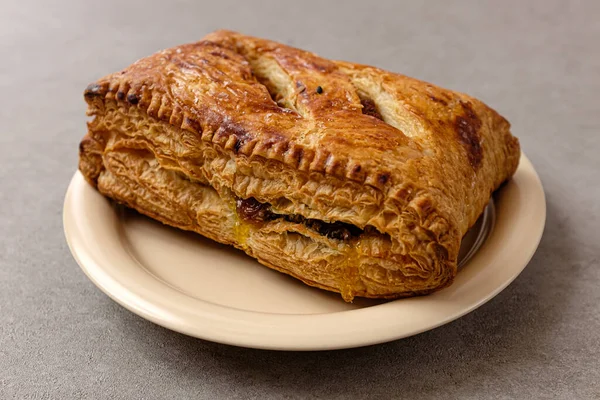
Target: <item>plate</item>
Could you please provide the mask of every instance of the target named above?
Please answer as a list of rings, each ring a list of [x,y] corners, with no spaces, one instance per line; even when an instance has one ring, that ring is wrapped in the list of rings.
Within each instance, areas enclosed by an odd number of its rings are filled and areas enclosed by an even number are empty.
[[[339,295],[309,287],[290,277],[264,267],[240,251],[213,242],[199,235],[174,229],[113,204],[88,184],[78,171],[73,178],[66,194],[63,217],[66,238],[75,259],[89,278],[105,293],[121,305],[148,320],[175,331],[207,340],[246,347],[283,350],[323,350],[364,346],[403,338],[443,325],[473,310],[492,298],[518,276],[534,254],[543,233],[546,208],[542,185],[530,161],[524,155],[514,177],[496,193],[480,219],[462,241],[460,269],[453,285],[431,295],[385,302],[358,298],[352,303],[345,303]]]

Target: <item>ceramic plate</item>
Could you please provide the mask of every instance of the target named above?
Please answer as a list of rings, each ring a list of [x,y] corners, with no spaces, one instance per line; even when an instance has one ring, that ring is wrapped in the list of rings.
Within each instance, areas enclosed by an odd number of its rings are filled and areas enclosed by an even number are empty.
[[[64,225],[66,237],[73,255],[87,276],[104,292],[117,302],[142,317],[172,330],[211,341],[256,348],[287,350],[320,350],[363,346],[407,337],[445,324],[475,309],[499,293],[524,269],[539,243],[545,223],[545,198],[539,178],[529,160],[523,155],[517,175],[497,192],[481,218],[462,241],[460,270],[452,286],[428,296],[384,302],[360,299],[346,304],[339,295],[309,287],[292,278],[264,267],[240,251],[213,242],[198,235],[174,229],[115,205],[87,184],[80,173],[75,174],[67,192],[64,208]]]

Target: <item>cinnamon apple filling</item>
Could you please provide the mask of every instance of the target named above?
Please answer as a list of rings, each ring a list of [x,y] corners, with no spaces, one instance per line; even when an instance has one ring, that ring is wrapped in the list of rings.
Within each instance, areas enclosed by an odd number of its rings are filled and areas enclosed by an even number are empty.
[[[332,239],[347,241],[359,236],[365,231],[354,225],[341,222],[326,222],[319,220],[306,218],[297,214],[287,215],[274,213],[271,208],[271,205],[267,203],[262,203],[252,197],[247,199],[237,199],[236,204],[237,215],[245,221],[256,225],[275,220],[280,219],[293,223],[303,224],[310,229],[317,232],[322,235]]]

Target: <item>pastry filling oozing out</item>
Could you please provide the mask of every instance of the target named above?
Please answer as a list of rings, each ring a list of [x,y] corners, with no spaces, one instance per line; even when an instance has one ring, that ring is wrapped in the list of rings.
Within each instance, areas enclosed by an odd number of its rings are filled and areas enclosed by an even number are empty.
[[[346,241],[350,240],[359,236],[365,231],[354,225],[341,222],[334,222],[330,223],[314,219],[310,219],[297,215],[275,214],[271,209],[271,205],[267,203],[262,203],[254,198],[247,199],[237,199],[236,204],[236,209],[238,216],[247,222],[255,224],[259,224],[280,219],[293,223],[303,224],[312,230],[331,239]]]
[[[383,121],[383,118],[377,107],[377,106],[373,100],[369,98],[360,96],[360,98],[362,106],[363,106],[362,111],[363,114],[371,116]]]

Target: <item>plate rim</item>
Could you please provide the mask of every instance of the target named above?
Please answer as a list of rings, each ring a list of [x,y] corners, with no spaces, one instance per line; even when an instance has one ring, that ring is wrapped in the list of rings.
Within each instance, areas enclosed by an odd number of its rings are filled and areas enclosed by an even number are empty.
[[[529,228],[534,231],[528,242],[523,242],[514,266],[502,277],[501,281],[485,294],[469,301],[467,305],[456,306],[459,301],[455,284],[467,274],[468,265],[485,263],[482,253],[488,248],[498,226],[499,208],[496,203],[496,225],[479,250],[463,268],[453,285],[427,296],[396,300],[384,304],[360,309],[318,314],[275,314],[236,309],[197,299],[193,299],[202,305],[202,309],[166,308],[159,297],[152,297],[142,284],[129,289],[119,276],[112,276],[95,258],[84,244],[81,229],[74,220],[77,192],[83,184],[88,185],[79,171],[75,173],[68,187],[63,206],[63,227],[67,243],[72,255],[87,277],[103,292],[116,302],[132,312],[160,326],[197,338],[236,346],[275,350],[328,350],[366,346],[400,339],[418,334],[456,320],[486,303],[507,287],[529,263],[539,245],[544,230],[546,217],[546,201],[541,181],[531,162],[523,153],[517,171],[508,185],[519,185],[525,193],[517,191],[530,207],[535,204]],[[396,323],[390,316],[411,316],[416,322],[409,326]],[[426,318],[414,313],[424,306],[430,313]],[[481,274],[485,266],[476,266],[470,269]],[[146,283],[152,285],[151,279],[157,279],[151,274]],[[328,334],[316,332],[329,328]],[[171,287],[171,291],[187,296]],[[374,321],[376,328],[369,329]]]

